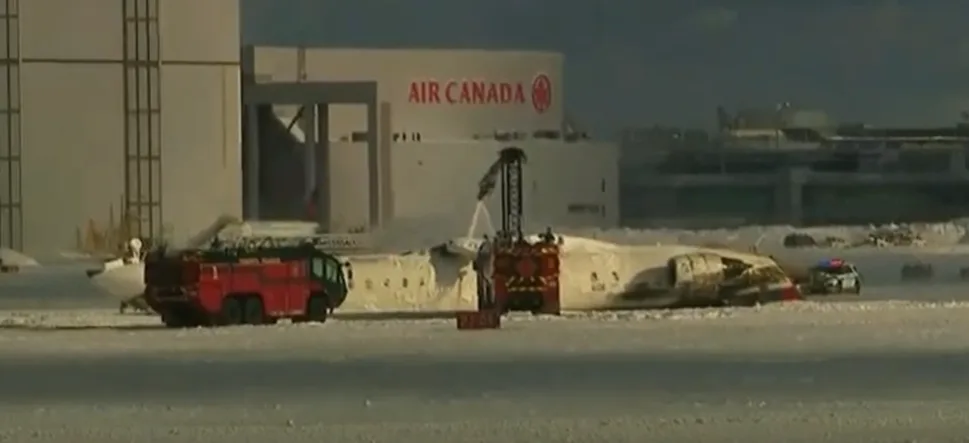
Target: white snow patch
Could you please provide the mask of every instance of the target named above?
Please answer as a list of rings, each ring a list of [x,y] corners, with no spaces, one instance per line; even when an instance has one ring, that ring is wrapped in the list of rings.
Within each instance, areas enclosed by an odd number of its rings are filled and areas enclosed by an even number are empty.
[[[559,316],[538,316],[522,313],[512,313],[502,318],[505,325],[538,325],[550,323],[580,323],[673,322],[688,324],[740,319],[745,322],[754,319],[765,326],[788,324],[792,321],[823,322],[830,318],[861,319],[868,315],[902,316],[917,311],[939,311],[954,312],[969,311],[969,302],[935,302],[887,301],[825,303],[808,301],[779,303],[747,308],[741,307],[659,310],[580,311],[566,312]],[[136,330],[141,329],[164,329],[157,317],[146,315],[123,315],[106,308],[68,311],[29,310],[15,311],[0,311],[0,329],[43,330],[108,329]],[[245,326],[222,328],[196,328],[204,333],[221,334],[235,334],[241,331],[304,330],[327,328],[334,324],[341,328],[390,328],[395,329],[409,325],[454,325],[454,320],[450,313],[441,312],[439,317],[422,319],[408,318],[395,319],[389,316],[378,320],[346,320],[334,319],[325,324],[314,323],[300,324],[281,323],[274,326]]]
[[[36,260],[26,255],[8,248],[0,248],[0,263],[10,266],[27,267],[38,266],[39,264]]]

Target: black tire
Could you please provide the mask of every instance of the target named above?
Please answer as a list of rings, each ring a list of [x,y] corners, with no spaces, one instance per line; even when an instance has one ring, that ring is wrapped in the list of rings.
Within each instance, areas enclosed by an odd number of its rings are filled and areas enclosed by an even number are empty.
[[[860,280],[856,280],[856,281],[853,292],[856,295],[861,295],[862,285]]]
[[[314,295],[308,298],[306,312],[305,321],[324,323],[328,318],[330,308],[326,297],[322,295]]]
[[[187,315],[186,313],[178,310],[166,310],[161,316],[162,321],[167,328],[184,328],[196,326]]]
[[[266,319],[263,301],[260,296],[252,296],[247,298],[244,304],[243,323],[251,325],[261,325],[266,323]]]
[[[220,312],[220,324],[228,326],[242,324],[244,319],[244,311],[243,300],[233,297],[227,297],[223,299]]]
[[[162,323],[168,328],[181,328],[185,327],[180,317],[171,313],[166,313],[161,315]]]

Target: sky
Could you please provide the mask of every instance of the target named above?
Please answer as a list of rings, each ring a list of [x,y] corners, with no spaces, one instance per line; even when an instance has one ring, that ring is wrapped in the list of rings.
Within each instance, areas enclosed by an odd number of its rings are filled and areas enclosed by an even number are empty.
[[[731,110],[789,102],[796,106],[827,110],[836,120],[884,125],[951,125],[959,120],[960,111],[969,110],[969,30],[969,2],[948,0],[413,0],[243,0],[243,38],[246,44],[306,45],[340,47],[408,47],[554,50],[565,54],[565,98],[567,112],[584,127],[601,136],[610,137],[623,127],[659,124],[711,128],[716,125],[715,106],[722,105]]]

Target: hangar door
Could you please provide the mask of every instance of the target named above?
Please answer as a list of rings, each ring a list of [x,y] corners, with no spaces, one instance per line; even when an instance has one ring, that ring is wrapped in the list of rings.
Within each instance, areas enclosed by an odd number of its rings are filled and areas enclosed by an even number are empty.
[[[20,84],[20,69],[18,0],[0,0],[0,247],[22,250],[23,236],[22,228],[23,224],[21,180]]]

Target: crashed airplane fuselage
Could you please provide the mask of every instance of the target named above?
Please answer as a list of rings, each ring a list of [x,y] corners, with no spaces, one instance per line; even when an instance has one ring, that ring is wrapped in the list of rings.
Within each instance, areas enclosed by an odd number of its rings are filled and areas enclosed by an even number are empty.
[[[578,237],[561,238],[560,301],[562,310],[590,310],[664,308],[694,306],[741,305],[798,298],[795,286],[774,260],[768,257],[736,251],[677,245],[636,246],[620,245]],[[344,313],[439,312],[476,309],[477,301],[477,275],[472,264],[478,253],[480,240],[458,239],[426,250],[394,254],[358,254],[341,256],[350,293],[339,311]],[[89,274],[92,282],[106,293],[120,300],[128,300],[143,293],[144,264],[137,262],[112,261]]]

